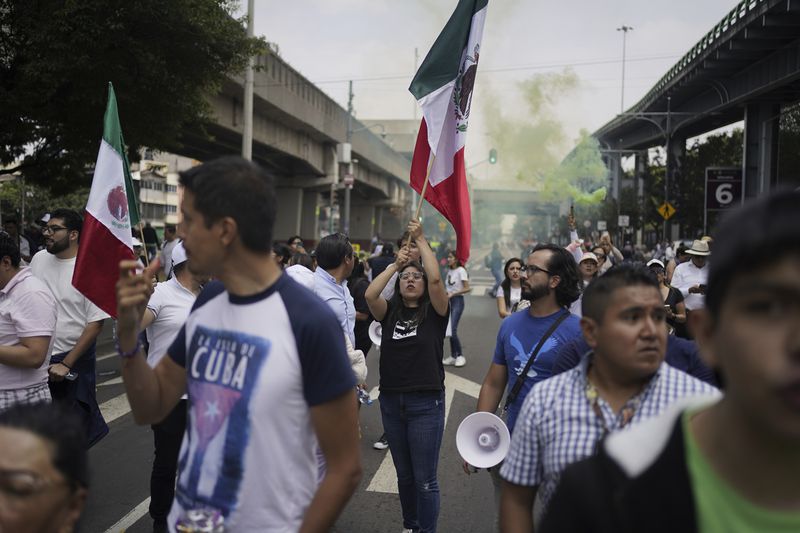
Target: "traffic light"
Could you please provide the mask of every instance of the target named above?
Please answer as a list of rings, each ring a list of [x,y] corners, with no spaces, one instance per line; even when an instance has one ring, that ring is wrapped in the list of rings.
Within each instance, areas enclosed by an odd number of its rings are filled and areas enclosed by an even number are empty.
[[[490,164],[496,164],[497,160],[497,150],[493,148],[489,150],[489,158],[488,160]]]

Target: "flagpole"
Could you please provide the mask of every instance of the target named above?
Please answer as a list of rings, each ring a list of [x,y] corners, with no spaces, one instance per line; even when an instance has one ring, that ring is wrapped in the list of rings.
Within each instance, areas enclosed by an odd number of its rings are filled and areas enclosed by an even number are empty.
[[[144,248],[145,254],[144,253],[145,260],[145,266],[149,268],[149,260],[147,248],[143,232],[143,228],[140,221],[139,228],[139,229],[143,250]]]
[[[435,154],[433,154],[429,165],[426,173],[426,177],[423,186],[421,190],[420,196],[416,210],[415,214],[414,219],[419,220],[421,210],[424,200],[426,191],[429,181],[430,174],[435,160]],[[410,247],[411,239],[410,233],[406,243],[406,247]]]

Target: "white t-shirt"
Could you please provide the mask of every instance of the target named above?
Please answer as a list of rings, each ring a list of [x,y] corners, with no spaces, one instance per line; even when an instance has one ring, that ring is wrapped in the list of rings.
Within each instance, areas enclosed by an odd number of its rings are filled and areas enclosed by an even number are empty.
[[[147,338],[149,343],[149,348],[147,360],[150,367],[155,367],[164,355],[188,317],[196,297],[190,290],[181,285],[177,278],[172,278],[167,281],[157,284],[146,307],[154,314],[155,319],[146,329]]]
[[[318,486],[317,442],[310,418],[310,408],[331,401],[356,386],[338,321],[329,306],[285,274],[276,283],[260,294],[244,297],[228,294],[220,282],[209,283],[198,298],[189,317],[168,351],[170,357],[186,370],[188,398],[187,425],[179,456],[176,492],[168,522],[172,529],[185,509],[209,507],[223,512],[226,531],[281,533],[297,531]]]
[[[162,248],[160,262],[161,260],[161,266],[164,272],[167,277],[172,273],[172,252],[175,247],[179,242],[177,238],[176,238],[171,241],[165,241]]]
[[[391,300],[394,295],[396,282],[400,272],[394,272],[387,283],[387,284],[382,291],[380,297],[388,301]]]
[[[44,283],[33,275],[29,268],[23,268],[12,278],[0,292],[0,346],[14,346],[19,344],[22,338],[50,336],[51,340],[56,326],[56,303],[54,297]],[[0,390],[15,390],[47,383],[48,377],[47,369],[49,364],[49,357],[45,357],[44,361],[38,369],[14,367],[0,364]]]
[[[705,307],[705,295],[701,294],[689,294],[688,289],[696,285],[703,285],[707,284],[709,269],[709,265],[707,262],[703,268],[699,268],[690,260],[676,266],[672,276],[671,285],[680,290],[684,297],[685,306],[687,310],[695,310]]]
[[[510,289],[510,306],[509,311],[521,300],[522,288],[520,287],[515,287],[511,286]],[[497,293],[497,298],[505,300],[505,292],[502,286],[498,286]]]
[[[51,351],[51,355],[67,352],[73,348],[88,323],[110,318],[109,316],[79,292],[72,284],[72,279],[76,258],[66,259],[60,259],[44,250],[33,256],[30,267],[34,275],[45,283],[55,298],[58,314],[54,344]]]
[[[464,288],[464,281],[469,281],[468,273],[464,267],[460,266],[455,269],[449,269],[446,278],[446,290],[448,294],[460,291]]]
[[[286,268],[285,273],[287,274],[299,283],[310,290],[314,291],[314,272],[304,266],[299,264],[295,264]]]

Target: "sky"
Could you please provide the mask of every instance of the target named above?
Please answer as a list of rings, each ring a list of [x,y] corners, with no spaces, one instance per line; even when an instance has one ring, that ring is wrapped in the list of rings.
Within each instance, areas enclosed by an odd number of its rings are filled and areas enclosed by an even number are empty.
[[[634,27],[627,35],[626,57],[625,108],[635,104],[669,68],[738,3],[731,0],[566,0],[545,2],[541,0],[490,0],[473,101],[467,145],[467,163],[475,165],[486,159],[495,142],[492,133],[509,121],[541,120],[543,115],[559,129],[558,151],[567,154],[582,130],[594,131],[620,112],[623,33],[616,29],[623,25]],[[415,101],[407,89],[415,70],[415,47],[421,63],[458,1],[453,0],[255,0],[255,34],[277,44],[281,57],[342,105],[346,106],[348,79],[354,80],[354,107],[358,119],[415,119]],[[530,102],[531,86],[537,87],[545,104],[533,107]],[[247,0],[241,0],[240,14],[246,13]],[[552,82],[567,78],[569,83]]]

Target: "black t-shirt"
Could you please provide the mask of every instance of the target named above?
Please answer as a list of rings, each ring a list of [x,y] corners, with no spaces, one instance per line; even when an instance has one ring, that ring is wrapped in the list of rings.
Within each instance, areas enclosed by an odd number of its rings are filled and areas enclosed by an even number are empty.
[[[351,284],[348,285],[352,298],[353,296],[355,311],[369,315],[366,319],[362,320],[356,319],[354,327],[354,333],[356,340],[356,349],[362,349],[367,348],[371,345],[371,341],[369,337],[369,326],[374,319],[371,314],[365,298],[365,293],[370,283],[367,279],[362,277],[356,280]]]
[[[674,287],[670,287],[668,294],[664,302],[666,306],[669,305],[672,312],[677,314],[677,304],[683,302],[684,298],[680,290]],[[675,335],[684,338],[688,338],[685,322],[684,325],[673,320],[667,320],[668,324],[674,328]]]
[[[399,315],[399,319],[389,324],[392,308],[390,303],[385,319],[381,321],[382,333],[380,363],[380,391],[393,392],[438,391],[444,390],[443,345],[449,316],[439,316],[430,302],[424,320],[418,325],[414,319],[413,309],[404,306]]]

